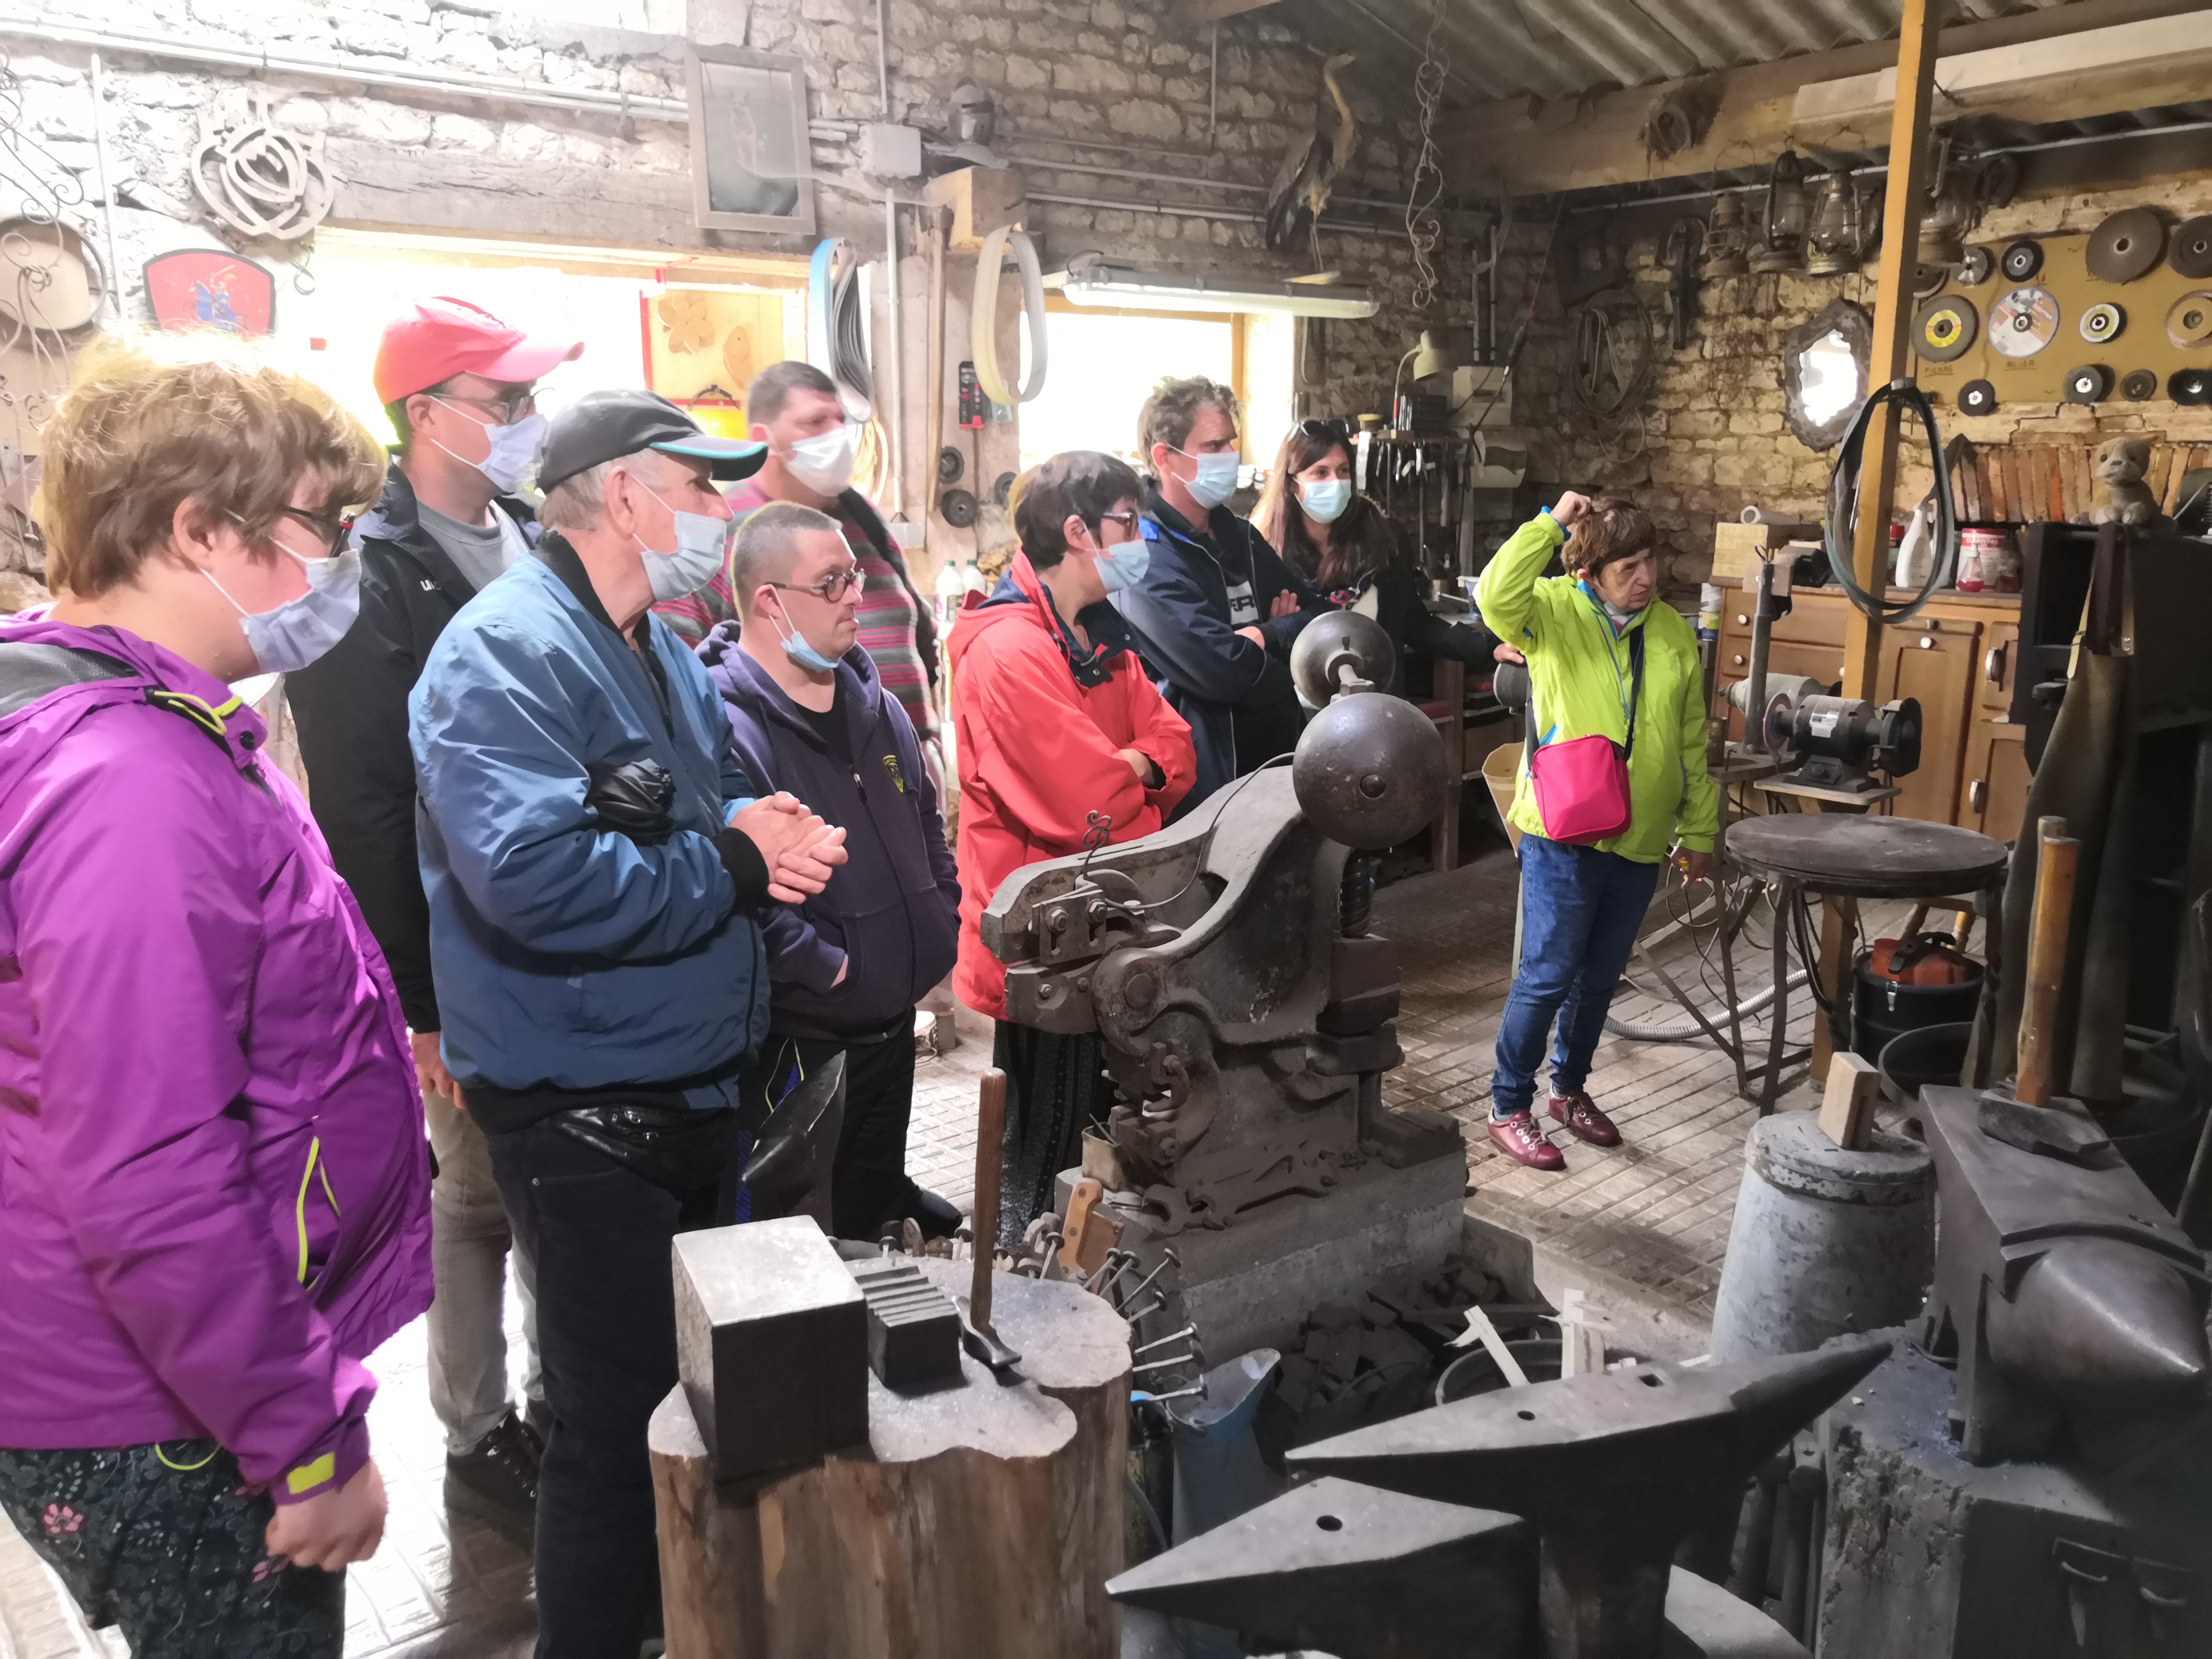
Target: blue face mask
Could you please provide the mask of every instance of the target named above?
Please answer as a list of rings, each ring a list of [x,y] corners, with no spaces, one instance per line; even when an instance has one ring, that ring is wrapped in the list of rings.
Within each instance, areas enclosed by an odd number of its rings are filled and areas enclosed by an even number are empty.
[[[1140,584],[1149,568],[1150,544],[1139,538],[1113,544],[1102,544],[1094,562],[1102,583],[1109,593],[1131,590]]]
[[[259,671],[266,674],[289,673],[306,668],[336,646],[349,630],[360,611],[360,554],[352,548],[332,558],[307,559],[277,544],[278,549],[302,565],[309,582],[307,592],[261,613],[247,612],[207,571],[201,572],[240,615],[241,626]]]
[[[1186,452],[1176,451],[1195,462],[1195,472],[1185,486],[1194,501],[1207,511],[1225,502],[1236,489],[1240,463],[1237,453],[1229,452],[1188,456]]]
[[[786,633],[782,620],[776,620],[775,623],[783,650],[793,663],[811,672],[828,673],[834,672],[836,663],[817,651],[801,635],[795,631]]]
[[[1352,484],[1348,479],[1332,479],[1313,482],[1301,482],[1298,485],[1299,496],[1305,514],[1315,521],[1324,524],[1332,523],[1346,511],[1352,497]]]
[[[677,541],[676,549],[665,552],[647,548],[639,538],[639,546],[653,598],[657,603],[680,599],[706,586],[722,568],[725,537],[729,526],[729,520],[676,509],[641,483],[640,487],[672,513]]]

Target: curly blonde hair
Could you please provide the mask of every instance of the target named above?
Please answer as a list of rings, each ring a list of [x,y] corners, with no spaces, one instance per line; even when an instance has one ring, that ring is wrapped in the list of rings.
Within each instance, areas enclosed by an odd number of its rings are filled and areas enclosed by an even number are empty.
[[[1593,577],[1608,565],[1656,546],[1657,534],[1652,520],[1644,511],[1626,498],[1607,496],[1596,499],[1572,528],[1560,555],[1566,573],[1579,577]]]
[[[315,474],[326,486],[325,507],[357,507],[375,501],[386,475],[385,456],[365,427],[322,389],[234,347],[200,335],[130,345],[103,336],[83,350],[68,391],[40,434],[41,476],[32,513],[47,542],[46,580],[53,591],[90,599],[136,580],[140,566],[170,545],[177,509],[189,501],[205,518],[227,520],[264,554],[270,532],[302,475]]]

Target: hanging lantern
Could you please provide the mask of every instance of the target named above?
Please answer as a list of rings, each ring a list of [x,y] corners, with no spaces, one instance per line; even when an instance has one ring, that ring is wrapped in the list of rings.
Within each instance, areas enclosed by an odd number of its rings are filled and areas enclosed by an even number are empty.
[[[1934,140],[1935,155],[1918,231],[1917,262],[1923,266],[1956,266],[1965,257],[1965,238],[1975,218],[1972,180],[1966,167],[1952,165],[1950,138],[1946,135]]]
[[[1871,250],[1872,206],[1844,169],[1825,174],[1814,193],[1806,238],[1808,272],[1814,276],[1838,276],[1860,269]]]
[[[1745,255],[1745,216],[1741,199],[1735,191],[1723,191],[1718,198],[1708,223],[1705,238],[1706,257],[1700,274],[1707,280],[1747,274],[1748,268]]]
[[[1777,160],[1771,173],[1765,198],[1757,247],[1749,258],[1749,269],[1762,274],[1796,272],[1805,270],[1804,239],[1808,219],[1808,200],[1802,180],[1802,165],[1794,153],[1785,150]]]

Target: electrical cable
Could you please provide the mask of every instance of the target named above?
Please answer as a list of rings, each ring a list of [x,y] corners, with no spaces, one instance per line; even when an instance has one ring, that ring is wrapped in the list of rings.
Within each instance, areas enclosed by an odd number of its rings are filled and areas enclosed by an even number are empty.
[[[1412,301],[1414,311],[1425,313],[1434,304],[1441,284],[1431,258],[1441,237],[1442,226],[1437,210],[1445,185],[1433,133],[1449,70],[1449,60],[1437,42],[1445,11],[1445,0],[1434,0],[1431,21],[1413,83],[1417,111],[1419,143],[1405,212],[1405,227],[1415,267]]]
[[[1955,566],[1960,540],[1949,467],[1931,403],[1911,380],[1901,378],[1875,390],[1864,402],[1840,445],[1832,476],[1825,544],[1832,570],[1852,605],[1882,627],[1899,625],[1917,615],[1931,598],[1943,573]],[[1927,574],[1916,598],[1899,606],[1861,586],[1853,568],[1863,453],[1868,430],[1877,409],[1892,402],[1919,416],[1926,432],[1933,465],[1936,545],[1930,555]],[[1878,508],[1887,515],[1887,501]]]

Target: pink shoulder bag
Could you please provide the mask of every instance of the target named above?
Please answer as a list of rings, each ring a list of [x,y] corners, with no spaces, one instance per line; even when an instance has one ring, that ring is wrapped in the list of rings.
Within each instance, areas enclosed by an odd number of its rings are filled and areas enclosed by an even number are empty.
[[[1624,745],[1601,733],[1535,746],[1529,760],[1529,780],[1546,838],[1565,844],[1588,845],[1618,836],[1628,829],[1632,815],[1628,771],[1644,668],[1644,629],[1634,631],[1632,642],[1632,694],[1627,708],[1627,744]]]

